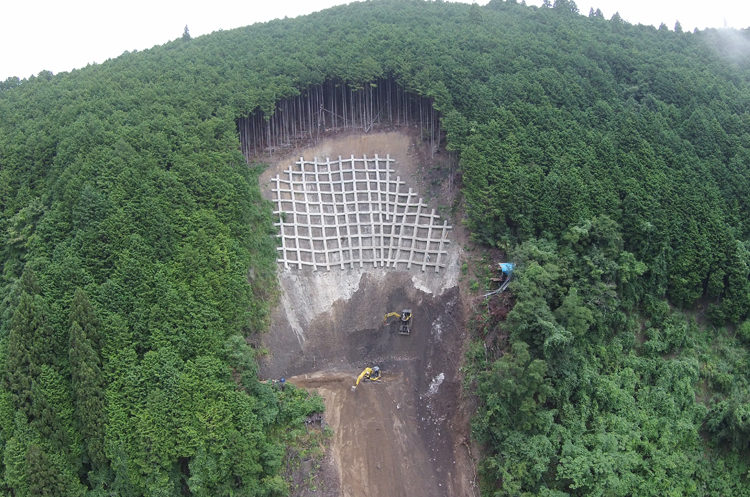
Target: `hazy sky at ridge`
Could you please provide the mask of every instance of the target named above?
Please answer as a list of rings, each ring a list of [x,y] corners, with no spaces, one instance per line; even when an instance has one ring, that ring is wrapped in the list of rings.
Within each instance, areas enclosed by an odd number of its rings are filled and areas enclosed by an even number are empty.
[[[124,51],[143,50],[179,37],[187,24],[193,37],[223,29],[229,29],[278,18],[299,16],[348,2],[344,0],[248,0],[241,2],[222,0],[203,2],[192,0],[132,0],[118,3],[89,0],[41,0],[25,2],[17,1],[5,3],[0,20],[0,82],[13,75],[24,79],[45,69],[56,73],[84,67],[89,63],[98,63],[121,55]],[[709,2],[687,2],[681,0],[582,0],[576,2],[582,14],[587,14],[591,7],[600,8],[608,19],[617,11],[627,22],[658,25],[663,21],[671,30],[678,19],[685,30],[699,28],[728,26],[739,28],[750,26],[750,2],[739,0],[713,0]],[[527,0],[529,4],[540,5],[542,0]],[[478,4],[485,5],[489,0],[479,0]],[[458,0],[468,4],[472,0]]]

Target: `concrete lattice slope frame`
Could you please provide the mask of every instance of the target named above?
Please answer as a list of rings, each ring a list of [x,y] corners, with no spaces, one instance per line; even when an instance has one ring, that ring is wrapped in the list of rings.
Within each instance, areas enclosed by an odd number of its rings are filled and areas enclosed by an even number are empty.
[[[315,270],[339,266],[342,270],[371,264],[375,267],[398,268],[400,264],[410,269],[417,264],[423,270],[434,267],[437,273],[445,264],[448,231],[452,229],[433,209],[428,213],[428,206],[397,175],[394,180],[390,155],[382,159],[376,154],[374,158],[355,158],[319,161],[316,156],[313,161],[305,161],[303,157],[280,176],[270,179],[275,186],[272,191],[277,207],[279,234],[282,240],[278,260],[287,269],[295,265],[298,270],[308,266]]]

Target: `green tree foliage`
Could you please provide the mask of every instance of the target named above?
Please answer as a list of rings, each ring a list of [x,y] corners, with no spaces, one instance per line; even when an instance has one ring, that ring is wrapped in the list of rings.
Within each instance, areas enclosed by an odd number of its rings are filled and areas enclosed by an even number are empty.
[[[24,291],[14,312],[9,332],[5,370],[6,374],[3,385],[12,395],[14,408],[28,414],[33,403],[32,396],[32,385],[38,378],[44,365],[52,364],[55,360],[53,346],[53,331],[48,320],[45,301],[38,295],[30,295]]]
[[[511,351],[493,364],[491,370],[479,374],[477,394],[484,400],[482,411],[473,421],[473,428],[480,443],[491,444],[497,447],[499,454],[492,454],[483,461],[482,469],[487,473],[500,475],[508,492],[519,491],[524,487],[537,481],[548,468],[552,448],[548,438],[553,422],[554,412],[546,408],[547,397],[553,394],[547,374],[547,365],[542,359],[531,360],[527,343],[516,341]]]
[[[69,357],[73,395],[75,405],[76,417],[80,426],[80,432],[86,446],[88,457],[94,467],[101,467],[107,463],[104,446],[105,426],[104,378],[102,374],[100,357],[98,349],[99,323],[85,293],[79,289],[75,292],[71,317]]]
[[[279,392],[259,385],[254,357],[243,337],[263,331],[274,294],[276,250],[270,206],[260,197],[256,170],[249,169],[238,150],[235,121],[239,111],[233,96],[242,99],[246,66],[217,95],[205,81],[191,86],[178,72],[204,74],[203,70],[183,67],[182,57],[193,58],[174,44],[152,50],[156,60],[136,54],[70,74],[37,78],[3,86],[0,102],[0,230],[3,234],[2,257],[0,359],[2,366],[0,447],[3,451],[2,492],[18,495],[182,495],[185,489],[201,495],[269,495],[285,493],[285,485],[278,475],[284,450],[281,433],[298,428],[308,413],[323,406],[287,389],[286,409],[296,409],[294,417],[280,407]],[[216,79],[219,74],[207,62],[216,46],[203,53],[200,64]],[[235,383],[234,371],[241,371],[242,385]]]
[[[722,450],[746,441],[747,393],[741,359],[712,331],[703,334],[671,317],[669,304],[690,311],[697,301],[712,303],[706,314],[716,326],[743,323],[750,312],[750,179],[750,76],[747,57],[717,29],[691,33],[628,24],[617,14],[607,21],[598,9],[583,17],[571,0],[546,1],[541,8],[494,0],[484,7],[443,2],[379,0],[170,43],[69,72],[0,83],[0,363],[3,367],[0,406],[3,492],[24,496],[48,483],[28,480],[27,465],[54,465],[70,492],[130,495],[178,495],[184,487],[205,495],[269,495],[283,490],[278,475],[282,435],[312,404],[299,396],[280,404],[279,394],[259,384],[251,350],[241,344],[246,336],[264,330],[275,293],[275,245],[271,207],[260,197],[256,168],[248,167],[240,149],[236,120],[328,81],[358,86],[389,75],[407,91],[435,99],[451,151],[459,155],[468,226],[479,241],[517,248],[516,306],[505,324],[513,345],[505,364],[487,366],[478,387],[483,399],[511,376],[529,372],[536,382],[496,396],[475,431],[489,445],[485,476],[492,491],[507,481],[509,493],[733,494],[747,472],[741,457]],[[506,407],[523,421],[511,431],[496,430]],[[698,434],[703,422],[714,449],[708,459]],[[704,379],[709,384],[705,404],[694,402]]]
[[[35,444],[30,444],[26,453],[26,463],[27,479],[29,487],[29,495],[50,497],[70,494],[61,475],[54,466],[47,455],[41,447]]]
[[[605,216],[585,220],[564,232],[559,243],[532,239],[518,246],[509,256],[519,263],[510,286],[517,301],[504,323],[492,325],[509,332],[511,347],[499,360],[487,362],[486,356],[470,354],[470,377],[481,403],[472,425],[476,440],[483,444],[488,455],[480,466],[485,492],[492,495],[677,495],[721,493],[742,496],[748,470],[748,377],[742,370],[750,351],[700,330],[696,324],[672,312],[664,300],[652,300],[643,309],[651,318],[642,323],[635,311],[644,298],[639,288],[646,266],[623,248],[624,243],[617,224]],[[725,473],[725,464],[734,464],[732,471]]]

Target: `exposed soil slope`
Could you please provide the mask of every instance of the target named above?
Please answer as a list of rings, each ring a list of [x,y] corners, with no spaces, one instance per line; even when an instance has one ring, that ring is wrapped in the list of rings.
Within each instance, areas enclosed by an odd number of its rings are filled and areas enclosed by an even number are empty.
[[[463,444],[469,431],[460,407],[459,367],[463,337],[463,316],[458,285],[460,247],[454,241],[451,245],[448,267],[440,273],[379,268],[320,271],[278,271],[282,293],[280,305],[274,311],[270,332],[263,341],[270,354],[262,366],[262,373],[269,378],[285,377],[297,385],[319,392],[326,402],[326,421],[334,432],[331,455],[338,474],[338,491],[345,496],[461,496],[473,494],[471,461]],[[417,189],[421,166],[417,147],[411,137],[400,132],[330,139],[315,150],[300,151],[270,167],[261,180],[265,183],[299,157],[389,154],[396,159],[395,170]],[[399,336],[397,319],[391,324],[383,325],[384,313],[410,308],[413,314],[411,336]],[[383,371],[383,383],[370,382],[350,391],[358,373],[366,366],[379,365]],[[262,185],[269,198],[271,190]]]

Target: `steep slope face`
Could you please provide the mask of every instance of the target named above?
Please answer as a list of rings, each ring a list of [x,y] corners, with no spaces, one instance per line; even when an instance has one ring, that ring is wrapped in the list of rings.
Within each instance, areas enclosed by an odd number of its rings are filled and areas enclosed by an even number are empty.
[[[270,355],[262,364],[262,374],[268,377],[286,377],[295,384],[319,391],[326,404],[326,417],[334,432],[332,452],[338,470],[342,495],[390,495],[399,496],[466,495],[472,493],[465,447],[461,446],[469,427],[456,424],[461,410],[459,367],[464,334],[464,322],[458,286],[460,248],[451,234],[444,267],[422,271],[420,264],[408,269],[405,262],[389,268],[376,263],[318,270],[279,267],[280,305],[272,312],[270,329],[263,342]],[[404,133],[388,133],[327,139],[314,149],[300,150],[297,155],[320,158],[329,155],[384,156],[395,158],[394,173],[411,186],[417,187],[417,149],[424,146]],[[384,373],[382,383],[368,382],[352,392],[351,387],[362,368],[378,365]],[[411,335],[400,336],[398,319],[384,325],[385,313],[410,309],[412,313]],[[278,171],[286,168],[286,159],[279,159],[278,165],[265,172],[261,179],[274,178]]]

